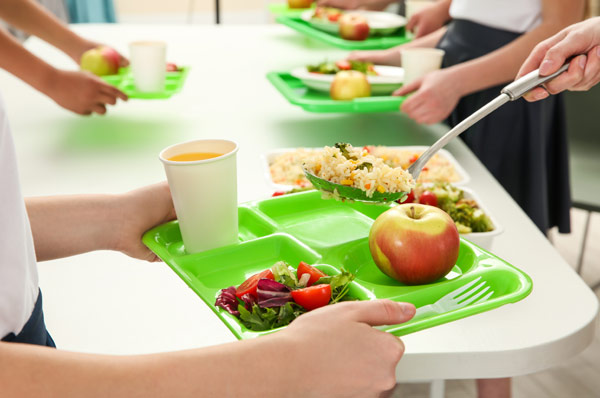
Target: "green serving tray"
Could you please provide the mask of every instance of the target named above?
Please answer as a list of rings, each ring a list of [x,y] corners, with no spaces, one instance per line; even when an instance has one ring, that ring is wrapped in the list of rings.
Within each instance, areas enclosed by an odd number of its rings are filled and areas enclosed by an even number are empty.
[[[315,8],[316,4],[314,2],[312,6],[313,7],[300,9],[296,8],[290,8],[286,2],[280,3],[272,3],[268,5],[268,8],[271,13],[277,16],[283,16],[300,18],[301,14],[307,10]]]
[[[139,92],[136,88],[133,78],[128,67],[126,68],[120,68],[119,73],[115,75],[102,76],[102,79],[108,83],[114,85],[126,94],[129,98],[144,99],[166,99],[179,92],[182,88],[189,72],[189,67],[180,67],[180,70],[173,72],[166,72],[165,87],[163,91],[155,93],[151,93]]]
[[[375,96],[360,98],[349,101],[344,101],[332,100],[328,93],[318,91],[310,89],[299,79],[292,76],[286,72],[269,72],[266,77],[291,104],[300,106],[307,111],[321,113],[362,113],[385,112],[395,112],[399,111],[400,106],[406,97],[390,96]]]
[[[247,329],[232,315],[214,305],[221,289],[241,284],[247,277],[271,267],[275,262],[283,260],[296,267],[300,260],[315,265],[327,274],[336,274],[343,267],[356,275],[349,294],[361,300],[381,298],[410,302],[419,307],[434,303],[445,295],[480,277],[493,293],[487,301],[439,314],[430,314],[400,325],[387,326],[382,329],[399,336],[466,317],[524,299],[532,289],[532,281],[526,274],[490,253],[461,238],[459,257],[453,271],[444,278],[432,284],[415,286],[407,286],[386,276],[376,266],[371,257],[368,245],[368,234],[373,221],[391,206],[321,200],[320,192],[308,191],[239,205],[239,243],[195,254],[186,254],[177,221],[166,223],[147,232],[142,241],[177,273],[219,317],[238,339],[247,339],[274,332],[280,329],[258,332]]]
[[[281,15],[276,18],[277,22],[287,26],[307,36],[339,48],[349,50],[363,50],[386,49],[411,41],[406,36],[404,27],[400,28],[397,32],[391,35],[376,37],[370,37],[362,41],[345,40],[338,36],[315,28],[299,17]]]

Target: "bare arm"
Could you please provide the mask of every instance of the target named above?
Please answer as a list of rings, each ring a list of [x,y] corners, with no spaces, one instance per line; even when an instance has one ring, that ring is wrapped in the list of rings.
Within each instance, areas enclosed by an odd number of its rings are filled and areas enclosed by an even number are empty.
[[[503,83],[513,80],[519,70],[521,64],[527,57],[536,44],[554,34],[565,27],[580,20],[583,16],[584,0],[572,0],[568,1],[556,0],[543,0],[542,22],[539,26],[503,47],[484,56],[449,68],[455,72],[456,79],[462,83],[461,94],[465,95]]]
[[[4,0],[0,2],[0,18],[12,25],[44,40],[50,44],[60,49],[68,55],[78,64],[82,53],[89,49],[96,47],[98,43],[82,38],[73,32],[59,20],[42,6],[33,0]]]
[[[160,183],[118,195],[73,195],[42,197],[31,197],[26,199],[26,205],[31,225],[38,261],[60,258],[96,250],[117,250],[137,258],[153,261],[158,259],[141,243],[141,237],[146,230],[175,218],[175,213],[167,183]]]
[[[337,396],[364,398],[375,398],[394,387],[396,382],[396,366],[404,352],[404,344],[396,337],[368,326],[403,323],[415,315],[414,305],[383,300],[340,303],[313,311],[301,316],[285,329],[272,335],[250,340],[193,350],[157,354],[123,357],[72,353],[43,347],[0,342],[0,383],[3,395],[26,398],[41,397],[110,397],[114,398],[155,397],[263,397],[270,396],[311,398]]]

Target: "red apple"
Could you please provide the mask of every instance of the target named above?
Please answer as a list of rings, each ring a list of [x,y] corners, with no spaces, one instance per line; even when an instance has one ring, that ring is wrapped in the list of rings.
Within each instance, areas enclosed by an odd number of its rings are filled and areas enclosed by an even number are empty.
[[[120,55],[112,48],[104,46],[101,46],[90,50],[83,53],[80,62],[81,69],[86,70],[96,75],[100,76],[116,74],[118,72],[120,61]]]
[[[333,100],[351,100],[355,98],[370,96],[371,92],[370,85],[366,77],[366,75],[358,71],[350,70],[346,71],[341,71],[336,74],[330,88],[330,95]]]
[[[372,226],[369,236],[369,246],[373,259],[381,271],[390,277],[408,285],[425,284],[433,282],[447,275],[455,265],[459,251],[459,235],[455,224],[447,213],[436,207],[419,204],[401,204],[385,212],[378,217]]]
[[[353,13],[346,13],[340,17],[338,21],[339,27],[339,31],[340,35],[343,39],[359,41],[364,40],[369,36],[369,30],[370,30],[367,19],[363,16],[359,14]]]
[[[167,63],[166,64],[166,71],[169,72],[174,72],[179,71],[179,67],[174,63],[169,62]]]
[[[295,9],[304,8],[310,8],[312,4],[313,0],[288,0],[288,7],[291,8],[297,8]]]

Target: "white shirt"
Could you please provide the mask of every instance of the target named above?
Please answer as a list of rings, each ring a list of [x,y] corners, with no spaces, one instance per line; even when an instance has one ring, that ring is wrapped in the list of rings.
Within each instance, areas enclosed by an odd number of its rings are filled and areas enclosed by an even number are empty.
[[[31,315],[38,295],[38,278],[36,260],[31,230],[18,178],[17,164],[13,140],[3,102],[0,97],[0,340],[11,332],[18,334],[21,330]]]
[[[519,33],[523,33],[529,31],[541,23],[542,17],[542,0],[452,0],[449,12],[452,19],[462,19],[467,20],[491,27]]]

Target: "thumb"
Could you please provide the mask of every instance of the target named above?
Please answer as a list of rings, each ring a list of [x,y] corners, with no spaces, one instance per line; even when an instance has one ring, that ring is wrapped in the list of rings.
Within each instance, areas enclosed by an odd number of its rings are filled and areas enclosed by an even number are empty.
[[[348,316],[351,320],[367,324],[371,326],[392,325],[406,322],[414,316],[416,310],[413,304],[401,302],[396,302],[389,300],[374,300],[370,301],[361,301],[349,302],[344,306]]]
[[[554,45],[549,49],[540,65],[540,75],[545,76],[549,75],[555,72],[565,63],[566,59],[574,55],[578,55],[587,51],[587,46],[585,42],[581,40],[575,40],[575,35],[569,34],[565,38]]]
[[[403,96],[415,91],[419,89],[422,83],[423,80],[424,79],[420,78],[406,85],[404,85],[393,93],[394,96]]]
[[[414,15],[413,15],[408,22],[405,27],[405,30],[408,31],[412,32],[414,27],[417,25],[419,19],[418,14]]]

